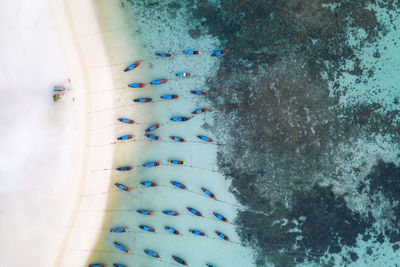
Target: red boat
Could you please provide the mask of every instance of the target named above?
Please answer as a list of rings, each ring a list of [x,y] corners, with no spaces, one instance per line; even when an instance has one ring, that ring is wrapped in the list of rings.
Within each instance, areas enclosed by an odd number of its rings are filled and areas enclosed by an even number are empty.
[[[128,85],[129,87],[136,88],[142,88],[148,86],[144,83],[132,83]]]
[[[164,227],[165,229],[166,230],[171,233],[177,235],[182,235],[180,232],[175,229],[171,227],[166,227],[168,226]]]
[[[224,222],[230,223],[229,222],[225,217],[218,213],[214,212],[213,211],[213,215],[218,219]]]
[[[185,142],[187,141],[183,138],[176,136],[170,136],[170,140],[171,139],[174,141],[181,142]]]
[[[155,80],[150,83],[153,85],[159,85],[165,83],[169,81],[169,79],[157,79],[159,80]]]
[[[209,142],[214,142],[214,140],[208,137],[201,135],[197,135],[198,138],[204,141]]]
[[[152,98],[147,97],[145,98],[138,98],[133,100],[134,102],[143,103],[151,102],[152,100]]]
[[[156,252],[149,250],[144,250],[144,252],[148,255],[156,258],[160,258],[160,257]]]
[[[161,141],[163,139],[161,137],[153,134],[146,134],[144,135],[150,139],[157,140]]]
[[[118,121],[123,122],[121,123],[134,124],[135,123],[134,120],[125,118],[118,118]]]
[[[203,187],[201,188],[204,193],[210,197],[216,200],[217,200],[216,196],[205,188]]]
[[[163,95],[159,98],[168,100],[172,99],[176,99],[179,98],[179,95],[175,94],[166,94],[168,95]]]
[[[137,210],[137,212],[143,215],[154,215],[154,212],[153,211],[145,210]]]
[[[139,225],[139,229],[140,228],[145,231],[150,232],[155,232],[155,229],[149,226],[143,225]]]
[[[144,131],[148,132],[153,131],[159,128],[160,128],[161,124],[160,123],[156,123],[158,124],[155,124],[151,126]]]
[[[126,72],[131,70],[137,67],[141,64],[142,60],[135,62],[131,64],[124,69],[124,72]]]
[[[203,216],[200,212],[193,208],[189,207],[186,208],[193,214],[200,217],[204,217]]]
[[[215,231],[216,234],[221,238],[227,241],[232,241],[228,238],[230,237],[228,237],[222,233],[218,231]]]
[[[191,113],[194,114],[200,114],[205,112],[209,110],[209,108],[199,108],[195,110]]]
[[[194,90],[190,91],[192,94],[205,96],[205,95],[209,95],[207,94],[209,93],[201,91],[197,90]]]
[[[179,212],[170,210],[166,210],[162,211],[163,213],[169,216],[179,216],[180,214]]]
[[[176,187],[182,189],[187,189],[187,188],[184,184],[174,181],[169,182]]]
[[[140,183],[142,184],[142,185],[146,187],[153,187],[157,186],[157,184],[153,182],[144,181]]]

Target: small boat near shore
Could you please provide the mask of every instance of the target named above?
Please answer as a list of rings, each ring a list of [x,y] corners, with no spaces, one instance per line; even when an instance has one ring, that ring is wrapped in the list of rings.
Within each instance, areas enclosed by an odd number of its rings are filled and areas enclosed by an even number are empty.
[[[193,214],[200,217],[204,217],[199,211],[193,208],[189,207],[187,207],[187,210],[191,212]]]
[[[166,210],[162,211],[163,213],[169,216],[179,216],[180,214],[179,212],[171,210]]]
[[[149,83],[153,85],[158,85],[163,84],[169,81],[169,79],[157,79],[159,80],[154,80],[151,82]]]
[[[128,85],[129,87],[136,88],[143,88],[147,86],[145,83],[132,83]]]
[[[191,229],[188,231],[197,236],[205,236],[207,235],[203,232],[198,230]]]
[[[192,94],[204,96],[209,94],[208,93],[203,91],[196,90],[192,90],[190,91]]]
[[[172,255],[172,258],[178,263],[185,266],[189,266],[188,265],[185,260],[184,260],[181,258],[177,256]]]
[[[151,250],[146,250],[148,249],[144,250],[145,254],[146,254],[152,257],[156,258],[160,258],[160,256],[155,252]]]
[[[179,98],[179,95],[175,94],[166,94],[168,95],[163,95],[159,98],[167,100],[175,99]]]
[[[226,49],[221,49],[223,50],[218,50],[212,53],[211,56],[216,57],[220,56],[224,54],[230,50]]]
[[[190,77],[194,75],[191,73],[181,72],[183,73],[176,73],[176,76],[179,77]]]
[[[136,122],[134,120],[125,118],[118,118],[118,122],[119,121],[123,123],[129,124],[133,124]]]
[[[149,210],[137,210],[138,213],[144,215],[154,215],[154,212]]]
[[[158,52],[154,54],[161,57],[173,57],[173,54],[171,53],[162,52]]]
[[[194,114],[200,114],[205,112],[209,110],[209,108],[199,108],[195,110],[191,113]]]
[[[140,61],[137,61],[131,64],[124,69],[124,72],[127,72],[131,70],[136,68],[137,67],[141,64],[142,60],[138,60]]]
[[[213,215],[218,219],[224,222],[230,223],[229,222],[225,217],[218,213],[214,212],[213,211]]]
[[[218,231],[215,231],[215,232],[218,236],[226,241],[230,241],[228,242],[232,241],[228,238],[230,237],[228,237],[224,234]]]
[[[209,267],[217,267],[215,265],[207,263],[206,266]]]
[[[151,162],[143,164],[143,167],[147,168],[150,167],[154,167],[161,166],[162,164],[162,162]]]
[[[131,188],[128,187],[124,185],[119,183],[115,183],[114,185],[120,189],[127,192],[131,192]]]
[[[155,140],[161,141],[162,139],[160,136],[152,134],[147,134],[143,135],[150,139]]]
[[[182,235],[180,232],[175,229],[171,227],[165,226],[164,229],[172,234],[178,235]]]
[[[197,135],[198,138],[206,142],[214,142],[214,140],[209,137],[202,135]]]
[[[203,187],[201,188],[204,193],[210,197],[216,200],[217,200],[216,196],[211,192],[205,188]]]
[[[187,49],[188,50],[184,50],[183,53],[189,55],[197,55],[201,54],[201,51],[197,50]]]
[[[125,247],[125,246],[118,242],[114,242],[114,246],[118,249],[125,253],[130,254],[131,254],[131,251]]]
[[[144,97],[146,98],[139,98],[132,100],[135,102],[140,103],[144,103],[151,102],[152,100],[152,98],[148,97]]]
[[[187,189],[187,188],[184,184],[174,181],[169,182],[174,186],[181,189]]]
[[[126,227],[114,227],[116,228],[111,228],[109,232],[116,233],[124,233],[129,232],[129,229]]]
[[[143,186],[148,187],[153,187],[157,186],[157,184],[153,182],[143,181],[144,182],[140,182]]]
[[[191,117],[179,116],[174,116],[176,117],[171,117],[170,120],[173,121],[179,122],[186,121],[187,121],[191,119]]]
[[[119,171],[129,171],[133,169],[133,167],[131,166],[120,166],[122,167],[117,167],[116,170]]]
[[[88,267],[105,267],[105,265],[100,263],[97,263],[93,264],[89,264]]]
[[[113,267],[127,267],[125,265],[119,264],[113,264]]]
[[[171,164],[178,165],[186,165],[186,162],[182,160],[169,160],[167,161]]]
[[[177,142],[185,142],[187,141],[183,138],[176,136],[170,136],[170,139]]]
[[[133,139],[135,136],[133,135],[123,135],[125,136],[121,136],[116,139],[119,140],[121,141]]]
[[[155,124],[149,127],[144,131],[146,132],[150,132],[155,130],[159,128],[160,128],[161,124],[160,123],[156,123],[158,124]]]
[[[139,225],[139,228],[145,231],[150,232],[155,232],[155,229],[149,226],[143,225]]]

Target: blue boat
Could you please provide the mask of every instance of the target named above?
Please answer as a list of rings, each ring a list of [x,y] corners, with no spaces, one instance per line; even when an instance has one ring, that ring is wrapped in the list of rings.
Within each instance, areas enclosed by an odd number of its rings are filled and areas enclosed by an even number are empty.
[[[181,72],[183,73],[176,73],[176,76],[179,77],[190,77],[194,75],[191,73]]]
[[[182,235],[180,232],[175,229],[171,227],[165,226],[165,228],[164,226],[165,230],[173,234],[178,235]]]
[[[230,240],[227,236],[222,233],[218,231],[215,231],[216,234],[221,238],[227,241],[231,241]]]
[[[157,186],[157,184],[153,182],[143,181],[145,182],[141,182],[142,185],[146,187],[152,187]]]
[[[161,166],[162,164],[162,162],[151,162],[143,164],[143,167],[147,167],[146,168],[150,167],[154,167]]]
[[[197,90],[192,90],[191,93],[197,95],[202,95],[203,96],[208,94],[209,93]]]
[[[129,232],[129,229],[126,227],[114,227],[116,228],[112,228],[111,227],[110,232],[115,233],[124,233]]]
[[[129,87],[136,88],[143,88],[147,86],[145,83],[132,83],[128,85]]]
[[[188,231],[197,236],[206,236],[206,234],[205,233],[198,230],[195,230],[191,229]]]
[[[170,210],[166,210],[162,211],[163,213],[169,216],[179,216],[180,214],[179,212]]]
[[[133,124],[134,122],[135,121],[130,119],[124,118],[118,118],[118,121],[123,122],[121,123]]]
[[[155,140],[161,141],[162,139],[160,136],[152,134],[145,134],[146,137],[150,139]]]
[[[198,55],[202,53],[198,50],[194,50],[188,49],[189,50],[184,50],[183,52],[184,54],[193,55]]]
[[[144,250],[144,252],[148,255],[152,257],[159,258],[161,257],[155,252],[151,250]]]
[[[113,267],[126,267],[126,265],[118,264],[113,264]]]
[[[140,60],[138,61],[133,63],[128,66],[124,69],[124,73],[125,72],[129,71],[137,67],[141,64],[142,60]]]
[[[174,186],[181,189],[187,189],[187,187],[185,185],[175,181],[171,181],[170,183]]]
[[[203,215],[197,210],[193,208],[189,207],[186,208],[193,214],[197,216],[203,217]]]
[[[222,50],[218,50],[212,53],[211,56],[217,57],[222,55],[226,53],[227,51],[228,53],[228,49],[224,49]]]
[[[169,79],[157,79],[159,80],[155,80],[150,83],[150,84],[155,85],[159,85],[165,83],[169,81]]]
[[[131,192],[131,188],[128,187],[124,185],[119,183],[115,183],[115,186],[122,190],[127,192]]]
[[[164,57],[173,57],[173,54],[171,53],[161,52],[155,53],[157,56]]]
[[[158,124],[155,124],[151,126],[144,131],[148,132],[153,131],[159,128],[160,128],[161,124],[160,123],[156,123]]]
[[[134,135],[123,135],[125,136],[121,136],[117,138],[119,140],[124,141],[122,140],[127,140],[131,139],[135,137]]]
[[[150,232],[155,232],[155,229],[149,226],[143,225],[139,225],[139,229],[140,228],[145,231]]]
[[[119,171],[129,171],[133,169],[133,167],[131,166],[124,166],[120,167],[117,167],[116,170]]]
[[[146,97],[144,98],[138,98],[133,100],[134,102],[143,103],[151,102],[152,100],[152,98]]]
[[[123,252],[128,253],[126,254],[131,254],[131,251],[124,246],[120,243],[118,242],[114,242],[114,245],[115,247]]]
[[[153,211],[145,210],[137,210],[138,213],[144,215],[154,215],[154,212]]]
[[[174,116],[176,117],[171,117],[170,120],[173,121],[181,122],[183,121],[187,121],[191,118],[190,117],[178,116]]]
[[[104,264],[96,263],[94,264],[89,264],[89,266],[87,267],[105,267],[105,265]]]
[[[161,99],[175,99],[179,98],[179,95],[175,94],[169,94],[165,95],[163,95],[162,94]]]

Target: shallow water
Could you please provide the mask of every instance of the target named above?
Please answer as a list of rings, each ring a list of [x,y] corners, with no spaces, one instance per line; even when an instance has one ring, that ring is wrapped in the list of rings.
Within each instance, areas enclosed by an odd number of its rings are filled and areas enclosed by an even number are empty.
[[[139,167],[129,174],[113,173],[112,182],[119,181],[135,188],[132,193],[112,193],[108,210],[132,210],[128,211],[110,211],[105,223],[105,228],[121,225],[129,226],[134,232],[129,234],[103,234],[89,261],[117,262],[132,266],[148,266],[174,264],[170,256],[174,254],[182,257],[192,266],[205,266],[206,261],[221,266],[337,266],[349,265],[388,266],[399,261],[398,251],[400,238],[397,230],[400,214],[396,204],[400,199],[398,192],[400,151],[398,125],[400,91],[396,83],[399,71],[396,64],[398,32],[395,25],[400,20],[398,4],[378,1],[379,5],[346,1],[341,4],[333,4],[328,2],[290,1],[269,2],[261,1],[188,1],[184,3],[172,1],[124,1],[123,6],[133,20],[126,20],[132,40],[141,40],[138,46],[139,53],[117,58],[118,46],[111,45],[118,36],[117,32],[105,34],[112,63],[126,62],[135,59],[146,59],[138,69],[126,74],[115,68],[117,87],[140,78],[145,82],[161,78],[172,78],[167,84],[121,92],[116,105],[128,105],[132,98],[149,96],[155,99],[165,93],[178,93],[182,98],[119,110],[146,123],[132,127],[138,139],[144,139],[143,130],[156,121],[164,125],[156,132],[167,141],[169,135],[178,135],[197,142],[196,134],[208,135],[221,145],[194,143],[177,144],[169,142],[135,142],[117,146],[115,165],[138,165],[152,160],[166,161],[172,158],[186,160],[188,167],[164,166],[148,170]],[[211,107],[212,111],[196,116],[188,122],[174,123],[169,121],[169,116],[188,115],[197,107]],[[114,240],[119,240],[134,252],[132,256],[118,254],[112,246]],[[219,59],[208,56],[214,48],[230,48],[229,53]],[[158,262],[143,254],[143,249],[152,249],[160,254],[162,261]],[[170,59],[155,58],[154,51],[176,52],[177,56]],[[200,190],[203,185],[224,202],[217,202],[204,196]],[[200,56],[183,56],[180,51],[190,48],[206,51]],[[196,238],[187,232],[192,227],[208,233],[208,238]],[[216,229],[224,233],[235,242],[229,243],[214,239]],[[219,212],[235,224],[227,224],[214,220],[212,211]],[[184,183],[191,191],[176,190],[169,183],[172,179]],[[160,187],[145,189],[139,184],[143,179],[160,183]],[[205,218],[187,215],[186,206],[191,206],[201,211]],[[174,227],[184,234],[180,237],[172,236],[162,228],[167,225]],[[184,214],[175,218],[159,213],[164,209],[174,209]],[[155,227],[158,233],[144,233],[138,227],[139,223]],[[177,79],[173,74],[182,71],[194,72],[194,77]],[[195,89],[209,91],[209,97],[198,97],[189,93]],[[154,216],[141,216],[135,209],[149,209],[157,212]],[[120,126],[117,135],[130,133],[125,126]],[[100,9],[107,1],[98,1]]]

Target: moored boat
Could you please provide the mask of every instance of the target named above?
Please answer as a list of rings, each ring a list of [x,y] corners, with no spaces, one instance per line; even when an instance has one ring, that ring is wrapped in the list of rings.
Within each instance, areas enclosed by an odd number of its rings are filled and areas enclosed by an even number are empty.
[[[191,90],[190,92],[193,94],[197,95],[201,95],[204,96],[209,94],[206,92],[201,91],[197,90]]]
[[[119,121],[123,123],[130,124],[134,124],[135,123],[134,120],[125,118],[118,118],[118,122]]]
[[[155,124],[149,127],[144,131],[148,132],[153,131],[159,128],[160,128],[161,124],[160,123],[156,123],[158,124]]]
[[[118,242],[114,242],[114,246],[123,252],[128,253],[126,254],[131,254],[130,250],[125,247],[125,246]]]
[[[113,264],[113,267],[127,267],[125,265],[119,264]]]
[[[188,265],[185,260],[184,260],[181,258],[177,256],[172,255],[172,258],[177,262],[182,265],[187,266],[188,266]]]
[[[149,97],[146,97],[142,98],[137,98],[132,101],[139,103],[145,103],[153,101],[151,100],[153,99]]]
[[[139,228],[145,231],[150,232],[155,232],[155,229],[149,226],[143,225],[139,225]]]
[[[186,208],[193,214],[200,217],[203,217],[203,215],[197,210],[193,208],[189,207]]]
[[[176,76],[179,77],[190,77],[194,75],[191,73],[181,72],[183,73],[176,73]]]
[[[194,114],[200,114],[205,112],[209,110],[209,108],[199,108],[195,110],[191,113]]]
[[[133,167],[131,166],[120,166],[122,167],[117,167],[116,170],[119,171],[129,171],[133,169]]]
[[[150,139],[155,140],[161,141],[163,139],[161,137],[153,134],[145,134],[146,137]]]
[[[138,60],[140,61],[137,61],[131,64],[124,69],[124,73],[125,72],[129,71],[137,67],[141,64],[142,60]]]
[[[212,264],[206,263],[206,266],[209,267],[216,267],[216,266]]]
[[[132,83],[128,85],[129,87],[136,88],[143,88],[147,86],[145,83]]]
[[[121,136],[117,138],[117,140],[121,140],[121,141],[125,140],[129,140],[135,137],[134,135],[123,135],[125,136]]]
[[[179,212],[171,210],[163,210],[162,212],[167,215],[170,216],[179,216],[180,214]]]
[[[174,181],[169,182],[174,186],[181,189],[187,189],[187,188],[184,184]]]
[[[157,79],[159,80],[154,80],[149,84],[155,85],[159,85],[165,83],[169,81],[169,79]]]
[[[146,250],[148,249],[144,250],[144,252],[148,255],[152,257],[159,258],[161,257],[155,252],[151,250]]]
[[[197,236],[205,236],[207,235],[203,232],[198,230],[191,229],[188,231]]]
[[[166,94],[168,95],[163,95],[159,98],[168,100],[172,99],[176,99],[179,98],[179,95],[175,94]]]
[[[171,164],[178,165],[186,165],[186,162],[181,160],[169,160],[167,161]]]
[[[182,235],[180,232],[175,229],[171,227],[165,226],[164,229],[169,232],[176,235]]]
[[[230,237],[228,237],[224,234],[218,231],[215,231],[216,234],[221,238],[227,241],[232,241],[228,238]]]
[[[202,135],[197,135],[198,138],[204,141],[209,142],[214,142],[214,140],[209,137]]]
[[[144,215],[154,215],[154,212],[149,210],[137,210],[138,213]]]
[[[173,54],[171,53],[162,52],[161,52],[154,53],[158,56],[163,57],[173,57]]]
[[[193,55],[197,55],[201,54],[201,51],[197,50],[188,49],[183,51],[184,54]]]
[[[217,50],[212,53],[211,56],[217,57],[222,55],[226,53],[227,51],[228,53],[228,49],[224,49],[220,50]]]
[[[225,217],[218,213],[214,212],[213,211],[213,215],[218,219],[224,222],[230,223],[229,222]]]
[[[201,188],[204,193],[210,197],[216,200],[217,200],[216,196],[211,192],[205,188],[203,187]]]
[[[157,184],[153,182],[143,181],[144,182],[140,182],[143,186],[148,187],[152,187],[157,186]]]
[[[131,188],[128,187],[124,185],[119,183],[115,183],[114,185],[120,189],[127,192],[131,192]]]
[[[105,265],[100,263],[97,263],[93,264],[89,264],[88,267],[105,267]]]
[[[183,138],[176,136],[170,136],[170,139],[177,142],[185,142],[187,141]]]
[[[111,228],[109,232],[116,233],[122,233],[129,232],[129,229],[126,227],[114,227],[116,228]]]
[[[143,163],[143,167],[147,168],[150,167],[154,167],[161,166],[162,164],[162,162],[149,162],[144,164]]]
[[[182,121],[187,121],[191,119],[191,117],[177,116],[173,117],[171,117],[170,120],[173,121],[181,122]]]

